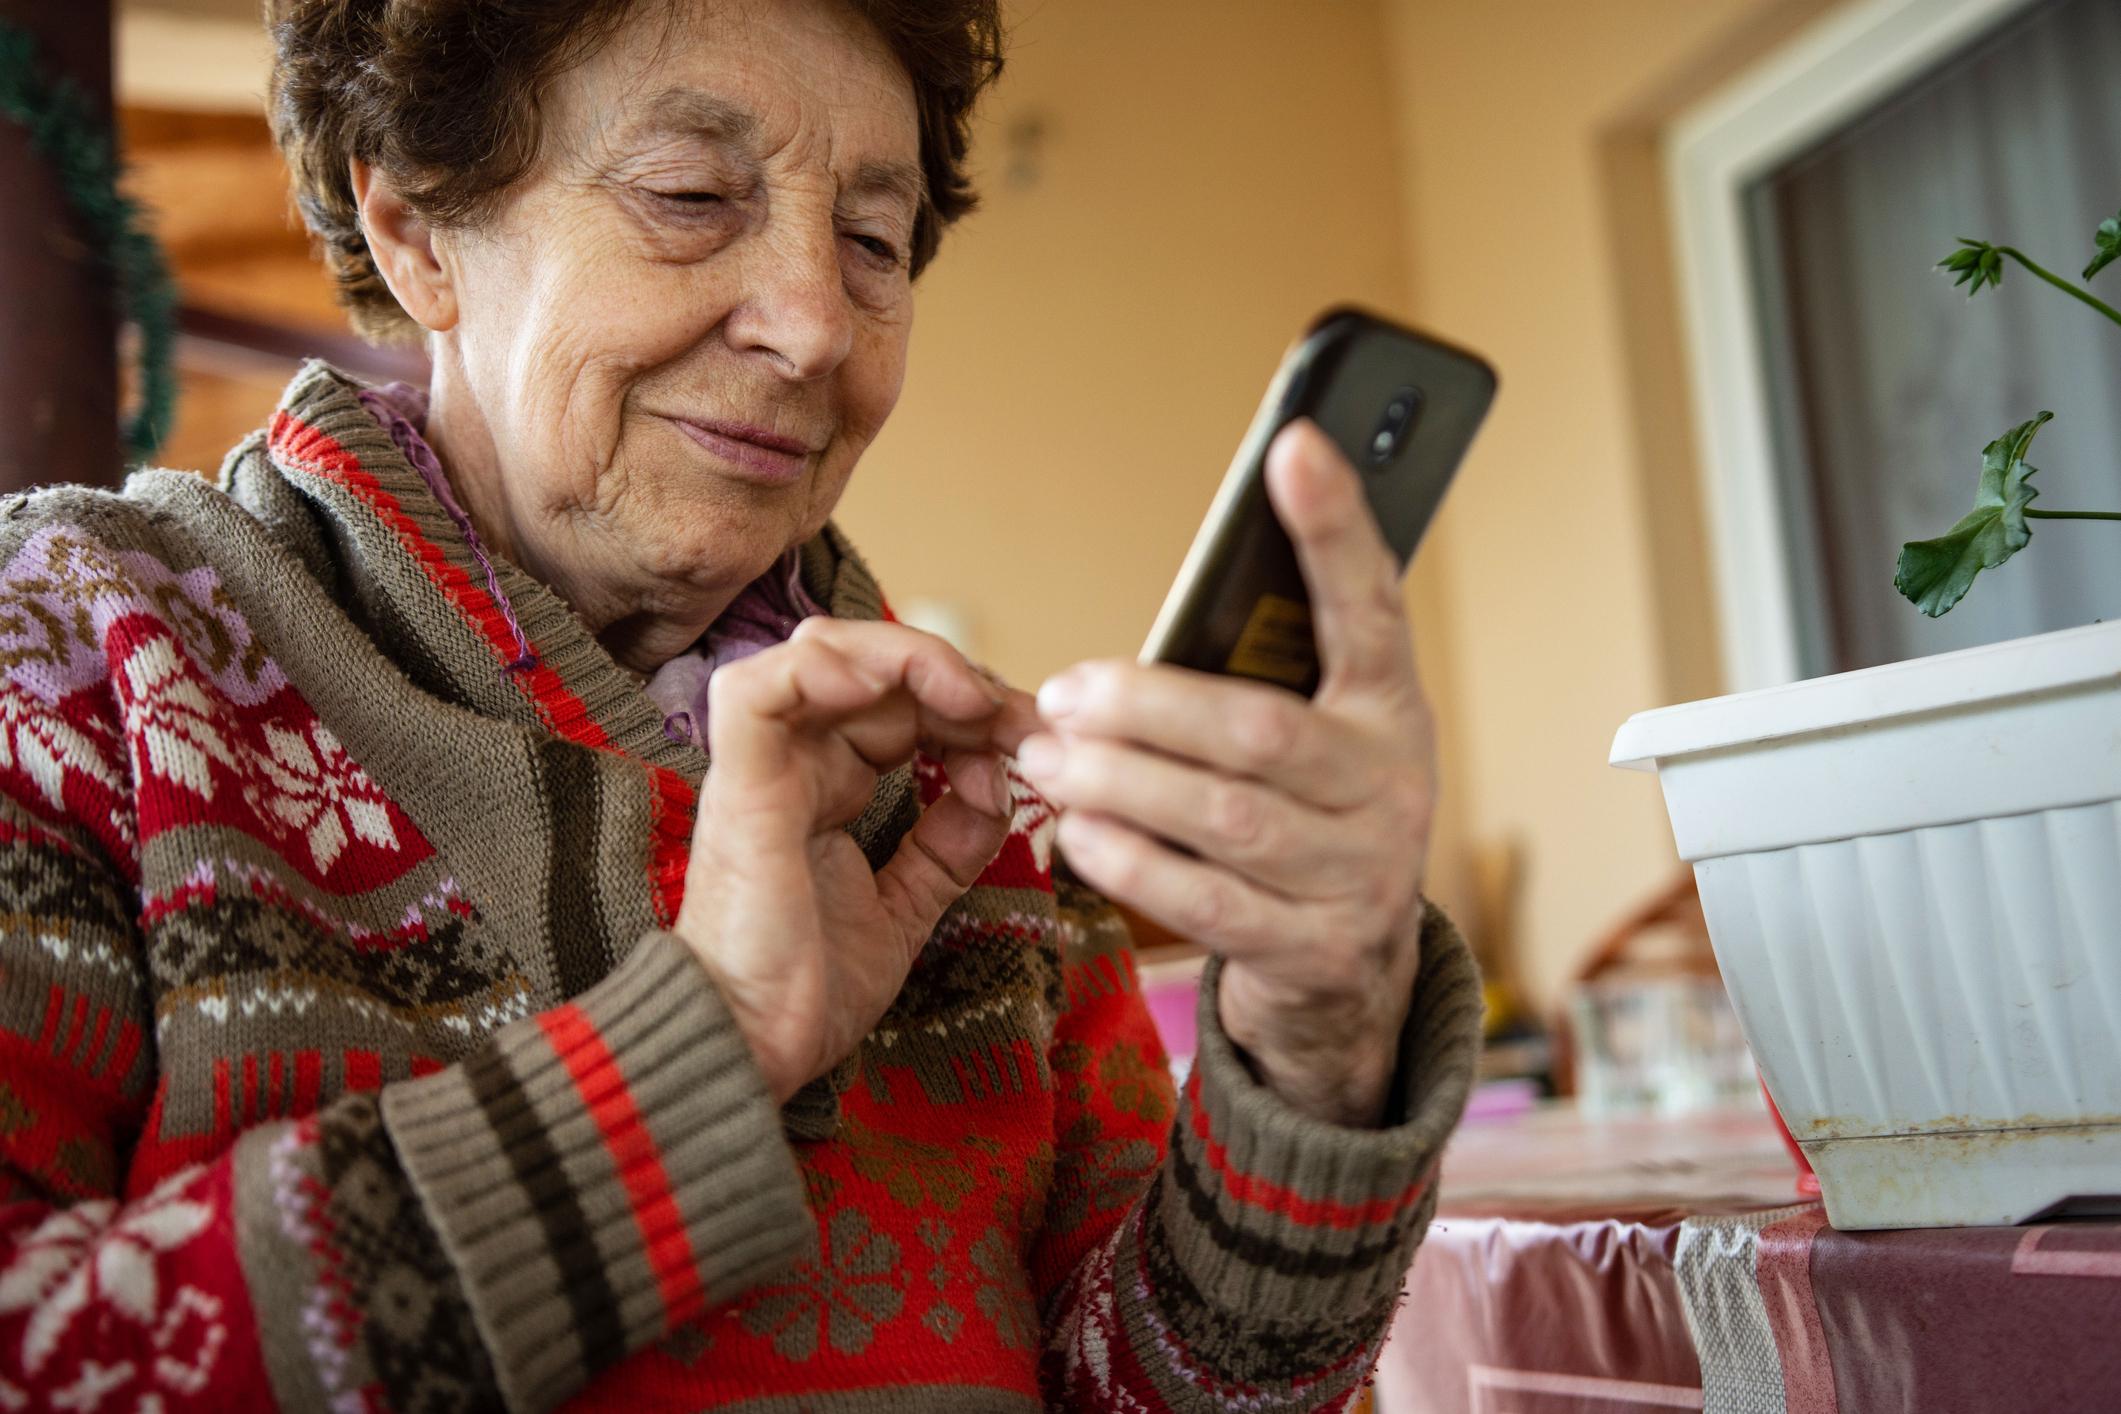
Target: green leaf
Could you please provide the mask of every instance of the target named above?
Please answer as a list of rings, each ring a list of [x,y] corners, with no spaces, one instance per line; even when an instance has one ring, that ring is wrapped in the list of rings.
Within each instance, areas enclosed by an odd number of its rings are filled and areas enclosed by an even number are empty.
[[[2020,425],[1986,446],[1974,508],[1942,537],[1903,545],[1894,582],[1896,589],[1931,618],[1941,616],[1957,604],[1981,570],[1998,567],[2030,542],[2031,530],[2025,512],[2038,493],[2028,482],[2037,469],[2024,461],[2035,434],[2054,414],[2044,411],[2034,419]]]
[[[2082,277],[2087,282],[2116,259],[2121,257],[2121,215],[2104,221],[2097,229],[2095,237],[2098,252],[2083,272]]]
[[[1960,237],[1961,246],[1938,263],[1938,268],[1957,275],[1954,285],[1969,285],[1969,297],[1979,292],[1985,285],[1999,287],[2003,272],[2003,258],[1999,249],[1990,243]]]

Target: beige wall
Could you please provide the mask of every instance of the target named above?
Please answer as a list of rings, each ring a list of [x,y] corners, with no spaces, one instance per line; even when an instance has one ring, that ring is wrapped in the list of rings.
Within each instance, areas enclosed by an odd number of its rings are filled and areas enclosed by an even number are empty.
[[[1654,783],[1604,766],[1612,731],[1636,709],[1719,690],[1655,151],[1664,119],[1831,0],[1051,0],[1015,6],[1011,68],[987,109],[978,149],[988,207],[954,235],[922,291],[907,399],[850,490],[842,516],[897,597],[945,599],[967,612],[983,656],[1025,684],[1081,656],[1129,653],[1137,646],[1278,351],[1306,317],[1337,298],[1369,301],[1485,351],[1502,370],[1503,396],[1409,583],[1425,671],[1444,723],[1447,814],[1431,888],[1461,915],[1475,914],[1469,856],[1518,841],[1527,869],[1515,926],[1527,985],[1549,1005],[1587,941],[1678,869]]]
[[[1476,841],[1521,838],[1529,865],[1521,924],[1528,983],[1548,1002],[1590,938],[1678,869],[1654,782],[1604,765],[1613,730],[1634,710],[1717,690],[1712,626],[1685,433],[1689,413],[1674,357],[1661,212],[1642,213],[1662,193],[1631,161],[1654,161],[1655,126],[1668,113],[1822,7],[1807,0],[1387,0],[1413,310],[1417,318],[1487,352],[1503,374],[1499,404],[1438,525],[1453,654],[1453,710],[1463,714],[1457,762],[1465,831]]]
[[[985,207],[952,233],[919,291],[910,379],[900,409],[857,475],[841,513],[895,595],[969,598],[981,647],[999,670],[1027,681],[1084,656],[1131,653],[1138,645],[1284,344],[1320,306],[1342,296],[1402,306],[1400,213],[1376,5],[1276,0],[1067,0],[1013,6],[1011,56],[974,144]],[[1011,141],[1030,124],[1046,133],[1034,146]]]
[[[1026,686],[1075,659],[1136,649],[1274,362],[1291,334],[1324,304],[1351,298],[1403,315],[1487,352],[1503,373],[1502,399],[1412,576],[1409,599],[1445,734],[1446,816],[1431,888],[1462,916],[1473,916],[1468,851],[1520,839],[1530,873],[1519,927],[1531,989],[1550,1002],[1585,940],[1676,868],[1653,783],[1603,766],[1613,728],[1640,707],[1718,690],[1663,227],[1655,141],[1667,116],[1830,0],[1018,0],[1008,74],[987,105],[976,149],[986,208],[958,229],[921,287],[911,375],[902,407],[856,478],[840,514],[898,602],[939,599],[966,614],[982,657]]]
[[[982,656],[1026,686],[1077,659],[1135,652],[1284,346],[1321,307],[1348,298],[1403,314],[1403,236],[1380,8],[1370,0],[1050,0],[1013,6],[1008,72],[988,104],[975,149],[986,206],[952,234],[920,290],[910,378],[901,407],[858,473],[839,514],[896,600],[940,598],[967,611]],[[1431,691],[1449,692],[1447,645],[1424,642]],[[1444,840],[1436,891],[1455,902],[1454,840]],[[1419,589],[1427,564],[1417,567],[1414,597],[1425,615],[1438,606]]]

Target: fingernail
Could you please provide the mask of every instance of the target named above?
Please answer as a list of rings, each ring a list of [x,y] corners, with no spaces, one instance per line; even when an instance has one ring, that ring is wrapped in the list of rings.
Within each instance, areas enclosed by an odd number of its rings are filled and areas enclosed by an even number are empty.
[[[1037,733],[1027,738],[1018,749],[1017,759],[1020,767],[1026,774],[1036,779],[1047,779],[1057,774],[1065,757],[1065,750],[1057,737],[1047,733]]]
[[[997,757],[994,764],[994,790],[996,813],[1006,820],[1014,816],[1015,810],[1012,785],[1006,767]]]
[[[1062,718],[1073,712],[1079,704],[1082,686],[1079,676],[1071,671],[1046,679],[1038,691],[1037,700],[1041,714],[1052,719]]]

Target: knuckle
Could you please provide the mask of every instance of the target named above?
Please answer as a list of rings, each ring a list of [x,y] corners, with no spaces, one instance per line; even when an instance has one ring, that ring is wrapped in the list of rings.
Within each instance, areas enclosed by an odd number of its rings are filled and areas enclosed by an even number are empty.
[[[1391,933],[1395,921],[1404,911],[1413,886],[1392,868],[1376,868],[1366,874],[1351,896],[1348,911],[1348,933],[1361,949],[1373,948]]]
[[[1205,804],[1206,821],[1213,835],[1226,846],[1253,848],[1260,846],[1267,831],[1266,811],[1256,791],[1234,781],[1219,781],[1210,786]]]
[[[800,689],[805,683],[820,683],[842,675],[858,674],[856,660],[824,641],[814,638],[798,643],[791,642],[783,645],[786,651],[785,670],[794,680]]]
[[[1357,940],[1366,920],[1353,911],[1336,921],[1334,932],[1339,941],[1333,948],[1316,948],[1313,962],[1320,987],[1331,992],[1348,992],[1374,982],[1374,977],[1367,977],[1362,960],[1367,953]]]
[[[1356,964],[1354,950],[1342,947],[1315,949],[1307,962],[1311,986],[1316,992],[1326,995],[1349,994],[1363,989],[1369,981]]]
[[[1211,879],[1200,882],[1188,890],[1180,906],[1180,917],[1185,931],[1199,937],[1218,937],[1230,923],[1231,908],[1227,890]]]
[[[903,639],[905,660],[910,674],[917,678],[925,690],[931,690],[949,681],[955,674],[964,670],[965,660],[946,640],[918,630],[905,629]]]
[[[1391,773],[1384,785],[1382,799],[1388,837],[1407,838],[1425,835],[1434,809],[1434,795],[1426,780],[1410,770]]]
[[[1109,784],[1115,776],[1109,750],[1100,743],[1091,740],[1075,740],[1070,743],[1062,756],[1055,783],[1067,791],[1079,803],[1109,804]]]
[[[1403,631],[1406,624],[1406,607],[1398,568],[1391,555],[1380,546],[1380,552],[1373,557],[1374,572],[1368,577],[1365,600],[1381,625],[1396,632]]]
[[[727,704],[734,709],[751,694],[760,671],[759,663],[764,654],[721,666],[711,674],[708,684],[708,692],[711,711]]]
[[[1321,896],[1330,899],[1352,899],[1362,894],[1368,870],[1367,858],[1349,854],[1339,849],[1328,849],[1312,860],[1314,874]]]
[[[962,663],[963,659],[952,646],[944,640],[917,630],[909,630],[906,642],[908,655],[928,666],[930,671],[947,671]]]
[[[874,772],[856,772],[850,771],[829,782],[825,804],[828,817],[834,820],[852,821],[858,818],[866,808],[874,792],[876,777]]]
[[[1058,844],[1071,861],[1095,877],[1092,882],[1109,892],[1127,894],[1137,887],[1140,875],[1138,863],[1125,847],[1125,843],[1108,828],[1096,828],[1073,810],[1062,813],[1058,829]]]
[[[1113,664],[1100,660],[1081,664],[1073,670],[1075,703],[1074,715],[1084,721],[1103,721],[1109,714],[1110,705],[1121,693]]]
[[[977,879],[980,869],[965,861],[947,858],[936,850],[934,846],[918,836],[913,836],[915,842],[930,871],[932,888],[936,903],[943,906],[970,887]]]
[[[1432,715],[1430,703],[1413,657],[1411,632],[1397,638],[1379,676],[1379,697],[1406,741],[1414,744],[1431,729]]]
[[[1114,892],[1130,895],[1139,890],[1143,877],[1141,861],[1120,841],[1109,839],[1097,852],[1102,860],[1101,866],[1106,878],[1108,888]]]
[[[1233,714],[1231,728],[1235,742],[1246,766],[1256,770],[1282,765],[1293,752],[1297,734],[1294,709],[1285,704],[1261,698],[1248,703]]]
[[[889,626],[895,634],[914,651],[933,654],[952,659],[958,659],[962,656],[948,640],[933,632],[902,623],[894,623]]]
[[[1361,930],[1360,936],[1367,940],[1382,933],[1398,899],[1401,889],[1400,883],[1389,871],[1378,869],[1367,873],[1358,896],[1360,909],[1367,926]]]
[[[1363,997],[1371,993],[1378,985],[1378,974],[1367,949],[1351,949],[1340,950],[1336,953],[1331,973],[1335,991],[1346,997]]]
[[[1350,627],[1351,658],[1366,679],[1373,682],[1394,677],[1405,633],[1403,623],[1380,612],[1364,612],[1356,617]]]

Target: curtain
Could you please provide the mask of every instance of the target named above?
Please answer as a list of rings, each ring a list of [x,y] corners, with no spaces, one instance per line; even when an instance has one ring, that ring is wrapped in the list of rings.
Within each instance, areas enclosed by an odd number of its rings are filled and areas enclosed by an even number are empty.
[[[1923,616],[1891,587],[1900,543],[1941,534],[1972,506],[1983,445],[2044,409],[2057,414],[2033,446],[2039,509],[2121,510],[2121,328],[2011,264],[2001,286],[1971,299],[1934,265],[1964,236],[2011,245],[2071,280],[2092,256],[2094,227],[2121,210],[2121,5],[2112,0],[2052,0],[2031,10],[1762,180],[1749,193],[1756,272],[1768,330],[1782,484],[1810,673],[1862,667],[2121,616],[2121,523],[2035,521],[2032,545],[2000,569],[1984,572],[1960,606],[1936,621]],[[2121,262],[2090,285],[2108,303],[2121,307]]]

